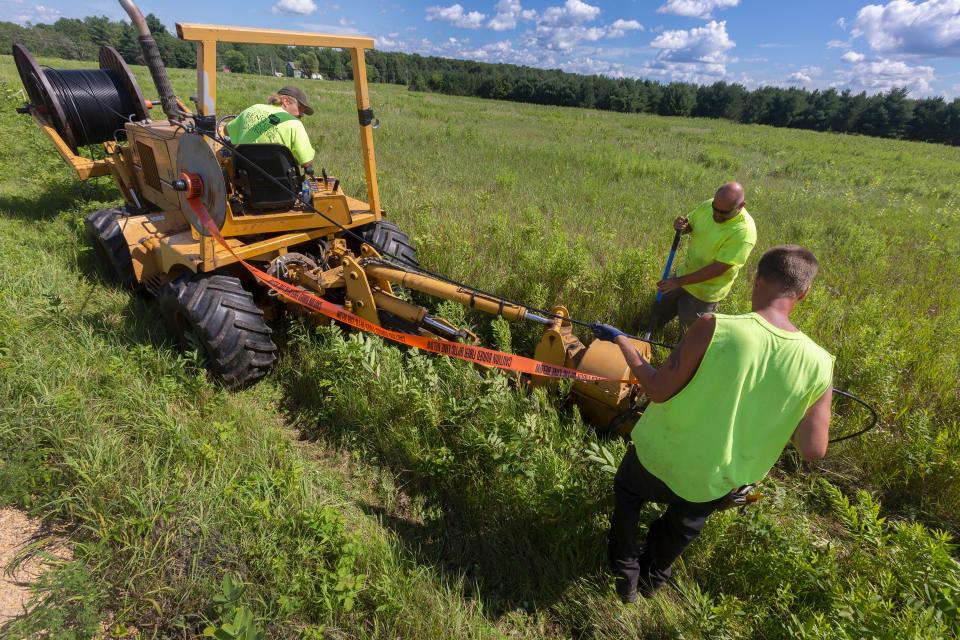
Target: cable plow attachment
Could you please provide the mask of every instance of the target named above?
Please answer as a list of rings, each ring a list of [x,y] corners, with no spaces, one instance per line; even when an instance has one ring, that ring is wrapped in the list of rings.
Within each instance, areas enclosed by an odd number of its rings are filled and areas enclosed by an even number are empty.
[[[346,285],[348,291],[370,289],[369,302],[356,310],[365,326],[334,318],[362,330],[367,330],[399,343],[455,357],[467,355],[464,359],[486,366],[495,366],[510,354],[474,347],[478,352],[447,346],[432,348],[411,344],[409,334],[384,329],[379,322],[377,308],[390,313],[449,341],[475,338],[439,319],[429,315],[425,309],[392,295],[391,283],[516,322],[531,321],[547,327],[535,354],[534,364],[525,370],[499,367],[533,375],[533,386],[552,385],[561,378],[576,380],[571,392],[573,402],[579,405],[586,419],[601,431],[626,436],[648,401],[617,350],[599,340],[585,347],[572,332],[572,325],[590,327],[592,323],[573,318],[564,306],[548,311],[528,306],[465,284],[392,254],[327,216],[299,193],[290,192],[308,209],[341,229],[344,235],[364,244],[360,258],[344,257],[346,279],[342,273],[334,281],[313,275],[306,269],[293,270],[296,282],[321,294],[332,285]],[[860,436],[874,428],[879,419],[876,410],[860,398],[844,390],[834,389],[835,393],[859,403],[871,412],[871,422],[865,429],[830,440],[831,444]],[[653,345],[673,350],[675,345],[650,339],[648,331],[644,336],[626,335],[649,361]],[[239,156],[237,149],[219,135],[197,130]],[[668,262],[668,270],[676,251],[680,234],[676,233]],[[265,178],[277,183],[278,188],[286,188],[264,171]],[[311,309],[325,316],[333,317],[323,311]],[[555,369],[560,375],[543,373]],[[341,314],[350,312],[341,308]]]
[[[259,281],[281,297],[316,313],[404,345],[503,370],[560,379],[571,379],[584,382],[608,382],[635,383],[635,380],[611,380],[602,376],[588,374],[576,370],[486,348],[392,331],[352,313],[301,288],[274,277],[238,257],[238,261]],[[198,177],[182,176],[192,197],[186,199],[199,220],[214,239],[232,253],[232,249],[220,233],[199,197],[203,192],[202,186],[197,186]]]

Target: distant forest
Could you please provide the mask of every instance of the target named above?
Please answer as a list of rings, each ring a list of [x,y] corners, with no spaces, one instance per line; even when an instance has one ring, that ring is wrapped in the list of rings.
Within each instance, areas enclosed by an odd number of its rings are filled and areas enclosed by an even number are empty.
[[[677,82],[664,84],[648,80],[620,79],[505,64],[493,64],[393,52],[369,51],[367,55],[369,81],[404,85],[413,90],[550,105],[582,107],[622,112],[717,118],[740,122],[960,145],[960,97],[948,103],[943,97],[911,99],[905,87],[874,95],[832,89],[809,91],[804,89],[767,86],[750,91],[741,85],[722,82],[702,86]],[[70,59],[95,60],[100,44],[113,45],[129,63],[144,64],[132,25],[89,16],[83,20],[63,18],[54,23],[25,26],[0,21],[0,51],[10,51],[13,43],[20,42],[35,54]],[[218,49],[218,61],[234,72],[267,74],[284,73],[290,61],[309,76],[317,72],[327,79],[351,79],[350,55],[345,51],[298,47],[221,44]],[[195,68],[194,44],[180,40],[151,15],[146,17],[168,67]]]

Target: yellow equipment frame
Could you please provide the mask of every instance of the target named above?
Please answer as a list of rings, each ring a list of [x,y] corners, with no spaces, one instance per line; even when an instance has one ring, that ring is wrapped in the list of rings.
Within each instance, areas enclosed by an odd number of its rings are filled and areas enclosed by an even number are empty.
[[[216,46],[218,42],[275,45],[287,45],[346,49],[350,51],[354,86],[358,113],[370,110],[365,57],[365,49],[374,49],[374,39],[367,37],[326,35],[283,30],[261,29],[185,23],[176,23],[177,34],[182,40],[197,42],[197,97],[202,116],[216,113]],[[379,219],[381,211],[376,171],[372,126],[360,120],[360,136],[367,189],[367,200],[371,212]]]

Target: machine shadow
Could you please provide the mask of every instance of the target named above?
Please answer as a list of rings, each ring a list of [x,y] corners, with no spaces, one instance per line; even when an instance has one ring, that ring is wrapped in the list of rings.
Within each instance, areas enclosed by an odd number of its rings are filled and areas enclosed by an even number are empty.
[[[368,498],[360,507],[396,535],[404,554],[419,565],[432,568],[448,586],[463,582],[463,598],[479,600],[487,614],[495,618],[516,610],[534,611],[553,607],[573,583],[586,581],[601,585],[606,583],[606,516],[612,508],[612,500],[583,497],[534,505],[473,498],[448,487],[442,487],[425,471],[419,471],[416,460],[375,454],[377,464],[393,473],[398,499],[390,508]],[[347,450],[357,446],[348,429],[335,426],[336,419],[317,420],[314,408],[288,391],[285,408],[290,423],[300,425],[301,439]]]
[[[97,258],[96,253],[86,238],[82,222],[78,222],[76,232],[80,238],[75,252],[68,258],[80,283],[76,298],[70,304],[72,320],[89,326],[114,345],[127,346],[134,344],[167,347],[173,346],[159,318],[154,301],[144,291],[123,289],[110,280],[108,272]],[[20,196],[12,195],[0,196],[0,215],[38,222],[52,220],[62,211],[80,211],[85,213],[107,206],[121,206],[116,189],[110,181],[80,183],[70,179],[51,183],[41,195]],[[120,290],[129,298],[120,312],[122,316],[118,323],[115,309],[99,309],[88,304],[100,286]]]
[[[52,181],[45,188],[42,193],[25,195],[0,195],[0,214],[8,217],[34,221],[49,220],[66,210],[71,211],[85,208],[84,204],[90,202],[103,202],[120,201],[119,194],[114,184],[106,179],[80,182],[72,178]],[[91,211],[99,207],[88,206]]]
[[[462,594],[465,599],[478,599],[488,615],[495,619],[516,610],[530,612],[552,608],[574,582],[605,583],[605,570],[606,531],[595,527],[581,527],[563,532],[564,527],[577,525],[566,518],[562,520],[548,519],[533,513],[516,515],[513,519],[487,519],[478,514],[461,513],[443,504],[441,516],[427,523],[415,521],[377,505],[360,505],[368,515],[375,517],[400,540],[404,551],[419,565],[432,567],[448,585],[463,581]]]

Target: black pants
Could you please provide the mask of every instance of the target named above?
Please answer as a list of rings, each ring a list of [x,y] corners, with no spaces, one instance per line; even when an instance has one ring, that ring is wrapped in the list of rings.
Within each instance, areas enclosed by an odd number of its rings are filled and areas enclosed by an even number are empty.
[[[691,294],[680,286],[662,296],[656,307],[654,315],[654,328],[659,332],[673,317],[678,317],[682,335],[702,314],[712,312],[716,310],[718,303],[702,301]]]
[[[646,582],[654,589],[662,585],[671,576],[671,565],[698,535],[706,523],[707,517],[721,506],[725,497],[706,503],[692,503],[678,496],[659,479],[644,468],[638,459],[634,448],[631,444],[620,464],[614,480],[615,507],[608,537],[608,557],[611,570],[630,585]],[[639,514],[643,505],[648,501],[670,504],[665,513],[649,525],[645,549],[641,555],[638,550],[637,537]]]

